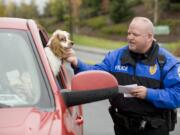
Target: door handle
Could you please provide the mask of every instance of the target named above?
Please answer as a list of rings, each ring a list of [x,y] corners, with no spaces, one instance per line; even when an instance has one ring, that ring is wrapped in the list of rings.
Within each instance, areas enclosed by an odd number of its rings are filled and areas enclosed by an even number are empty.
[[[84,121],[82,116],[77,116],[76,121],[75,119],[76,123],[76,124],[81,125],[82,125]]]

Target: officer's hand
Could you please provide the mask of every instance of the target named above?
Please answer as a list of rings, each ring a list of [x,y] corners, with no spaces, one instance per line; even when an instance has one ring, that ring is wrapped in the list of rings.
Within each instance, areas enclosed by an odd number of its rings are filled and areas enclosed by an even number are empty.
[[[66,52],[66,60],[71,63],[74,67],[76,67],[78,62],[77,57],[74,50],[71,48],[72,49],[67,49]]]
[[[147,94],[147,88],[143,86],[136,86],[138,87],[134,87],[132,91],[129,93],[135,97],[143,99],[145,99],[145,98]]]

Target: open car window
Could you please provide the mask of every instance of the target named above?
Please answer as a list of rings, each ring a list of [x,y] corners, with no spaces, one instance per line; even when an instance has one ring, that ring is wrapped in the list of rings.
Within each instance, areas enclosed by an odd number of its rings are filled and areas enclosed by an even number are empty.
[[[16,30],[8,30],[3,29],[5,30],[0,30],[0,85],[0,104],[3,104],[8,105],[13,107],[20,106],[34,106],[42,108],[48,108],[51,106],[50,103],[50,98],[44,79],[42,75],[42,71],[40,69],[39,64],[35,55],[34,51],[32,47],[33,43],[28,36],[28,33],[24,31]]]
[[[61,65],[59,73],[56,77],[57,80],[59,85],[61,88],[62,89],[71,89],[71,80],[74,75],[74,72],[70,64],[71,63],[65,63],[67,62],[64,63]]]

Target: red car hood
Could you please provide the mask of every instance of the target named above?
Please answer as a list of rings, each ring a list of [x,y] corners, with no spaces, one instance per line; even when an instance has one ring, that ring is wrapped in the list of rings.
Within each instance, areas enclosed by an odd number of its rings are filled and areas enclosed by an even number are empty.
[[[3,108],[5,109],[0,109],[0,135],[49,135],[60,134],[60,123],[61,125],[60,119],[56,119],[58,118],[54,112],[46,112],[40,111],[34,108]]]

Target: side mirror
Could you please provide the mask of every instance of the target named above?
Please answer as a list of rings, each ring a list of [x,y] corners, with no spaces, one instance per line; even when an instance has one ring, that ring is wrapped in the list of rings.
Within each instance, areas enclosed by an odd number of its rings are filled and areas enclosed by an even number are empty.
[[[72,91],[63,90],[62,94],[65,100],[66,105],[69,106],[73,106],[88,103],[106,99],[110,98],[115,95],[118,94],[118,83],[115,77],[110,74],[110,73],[102,71],[85,71],[87,72],[82,72],[74,76],[72,80],[72,87],[71,85]]]

